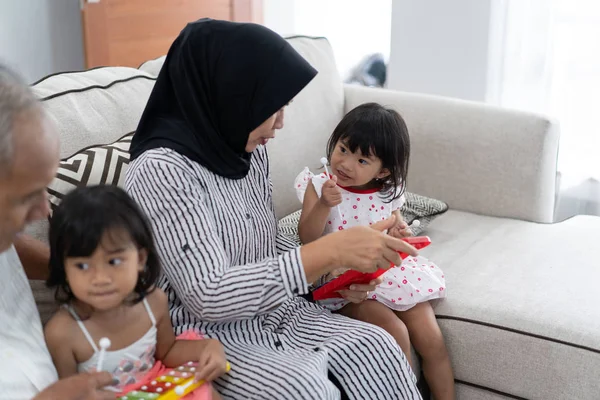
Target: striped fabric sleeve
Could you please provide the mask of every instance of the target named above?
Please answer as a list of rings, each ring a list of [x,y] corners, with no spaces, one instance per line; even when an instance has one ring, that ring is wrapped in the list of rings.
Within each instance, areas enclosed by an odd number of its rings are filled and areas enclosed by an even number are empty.
[[[213,211],[204,200],[206,195],[197,180],[185,165],[165,160],[147,159],[143,165],[138,165],[134,176],[129,180],[127,189],[148,216],[153,228],[164,273],[181,301],[197,318],[207,321],[219,321],[250,318],[269,312],[291,297],[308,293],[308,286],[298,247],[279,256],[248,265],[231,265],[224,247],[221,237],[215,228]]]

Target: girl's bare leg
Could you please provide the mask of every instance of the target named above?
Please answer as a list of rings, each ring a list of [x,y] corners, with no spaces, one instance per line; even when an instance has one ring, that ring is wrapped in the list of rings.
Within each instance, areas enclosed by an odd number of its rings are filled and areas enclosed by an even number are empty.
[[[398,316],[404,323],[409,333],[413,345],[422,358],[422,367],[425,378],[430,388],[435,400],[455,400],[455,395],[454,378],[451,364],[442,333],[437,322],[433,309],[429,302],[416,304],[416,306],[405,312],[397,312]]]

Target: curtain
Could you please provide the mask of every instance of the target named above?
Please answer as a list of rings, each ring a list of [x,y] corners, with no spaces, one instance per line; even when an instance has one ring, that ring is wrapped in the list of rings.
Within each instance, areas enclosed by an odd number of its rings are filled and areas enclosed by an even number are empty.
[[[559,121],[561,128],[561,138],[558,162],[560,189],[557,200],[556,220],[562,220],[576,214],[600,214],[600,0],[507,0],[505,12],[499,14],[504,18],[503,55],[502,67],[497,79],[497,102],[503,106],[546,114]]]

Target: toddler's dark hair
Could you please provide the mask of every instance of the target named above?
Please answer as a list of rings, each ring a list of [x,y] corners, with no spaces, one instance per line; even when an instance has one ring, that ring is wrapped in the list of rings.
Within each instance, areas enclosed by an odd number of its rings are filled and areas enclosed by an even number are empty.
[[[147,264],[139,276],[134,291],[136,295],[132,302],[137,303],[154,290],[160,275],[160,263],[150,225],[144,214],[131,197],[118,187],[113,185],[78,187],[67,194],[54,212],[50,222],[49,234],[50,248],[50,275],[46,282],[47,286],[55,289],[55,299],[61,303],[67,303],[73,300],[74,296],[67,281],[64,262],[67,257],[88,257],[99,247],[104,233],[115,230],[122,230],[128,233],[136,246],[147,251]]]
[[[410,154],[410,140],[408,130],[405,122],[398,112],[376,103],[365,103],[348,112],[335,129],[327,144],[327,156],[330,160],[337,144],[341,139],[346,143],[350,151],[354,153],[358,148],[364,156],[373,155],[381,160],[382,166],[390,171],[390,175],[377,183],[381,192],[386,193],[385,198],[390,201],[398,198],[404,193],[406,186]]]

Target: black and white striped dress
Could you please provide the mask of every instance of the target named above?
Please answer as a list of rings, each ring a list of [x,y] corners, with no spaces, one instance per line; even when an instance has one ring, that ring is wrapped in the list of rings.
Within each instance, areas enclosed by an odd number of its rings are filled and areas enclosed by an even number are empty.
[[[169,296],[172,320],[178,334],[189,329],[198,329],[207,336],[219,339],[224,344],[232,371],[215,383],[220,393],[227,399],[340,399],[340,386],[350,399],[420,399],[414,376],[394,339],[377,327],[335,315],[300,297],[309,291],[298,248],[278,234],[272,201],[272,191],[266,150],[261,146],[253,153],[251,170],[243,180],[231,180],[219,176],[172,150],[162,148],[147,151],[132,162],[127,173],[126,189],[150,217],[164,270],[161,286]]]

